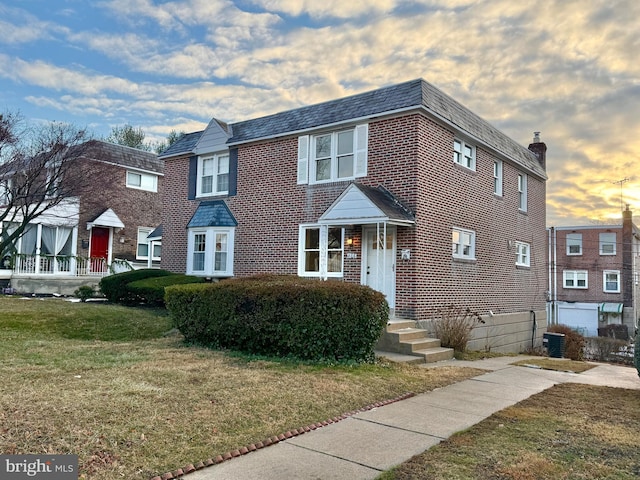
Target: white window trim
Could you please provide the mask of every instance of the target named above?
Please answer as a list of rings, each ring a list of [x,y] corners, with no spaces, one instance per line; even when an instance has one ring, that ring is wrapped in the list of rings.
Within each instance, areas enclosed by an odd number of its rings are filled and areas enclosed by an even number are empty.
[[[621,291],[621,282],[620,271],[616,270],[604,270],[603,273],[603,292],[608,293],[620,293]],[[617,277],[617,287],[615,290],[611,290],[607,289],[607,275],[609,274],[615,274]]]
[[[153,232],[154,228],[148,227],[138,227],[137,235],[136,252],[136,260],[148,260],[150,255],[138,255],[138,247],[141,243],[147,245],[148,251],[151,251],[152,260],[156,261],[160,261],[162,257],[154,256],[153,253],[153,249],[154,245],[160,245],[160,242],[150,242],[146,239],[150,233]]]
[[[454,138],[453,162],[469,170],[476,171],[476,147],[458,138]],[[465,146],[471,149],[471,157],[466,157],[464,154],[465,150]],[[458,143],[460,146],[460,152],[457,152],[455,148]],[[468,162],[466,159],[468,158]]]
[[[475,260],[476,242],[476,235],[475,231],[461,228],[457,227],[452,227],[452,254],[453,258],[457,259],[470,260]],[[469,247],[470,247],[468,256],[463,253],[461,248],[459,252],[455,251],[454,245],[457,244],[453,242],[456,232],[460,237],[463,235],[469,235],[470,239]],[[462,245],[462,243],[458,243],[458,245]]]
[[[588,279],[589,275],[587,270],[563,270],[563,287],[567,289],[588,289]],[[577,286],[578,278],[578,274],[585,274],[585,286]],[[570,277],[574,282],[574,286],[567,286],[567,281]]]
[[[235,227],[197,227],[188,229],[187,266],[186,271],[188,275],[204,276],[209,277],[228,277],[233,276],[234,250],[234,245]],[[226,270],[215,270],[215,238],[216,234],[227,234],[227,249]],[[194,239],[196,234],[205,234],[205,250],[204,254],[205,258],[204,266],[204,270],[193,270]]]
[[[617,237],[615,232],[606,232],[599,234],[599,255],[604,256],[615,256],[617,251]],[[603,252],[603,245],[612,245],[614,251],[610,252]],[[605,234],[613,237],[613,241],[603,241],[601,237]]]
[[[151,173],[132,170],[126,170],[126,187],[129,188],[153,192],[157,192],[158,179],[157,175],[151,174]],[[140,176],[140,185],[136,185],[129,182],[129,174]],[[144,182],[146,178],[148,182]]]
[[[567,234],[565,239],[566,243],[566,256],[578,256],[582,255],[583,249],[583,238],[582,234],[574,233],[570,233],[572,234]],[[581,248],[579,252],[570,252],[570,247],[577,245]],[[575,236],[575,238],[570,238],[571,236]],[[579,244],[578,241],[578,235],[579,237]]]
[[[523,173],[518,173],[518,198],[519,204],[518,209],[523,212],[528,212],[528,176]]]
[[[493,173],[494,181],[494,194],[498,196],[503,196],[503,162],[499,160],[494,160],[494,175]]]
[[[218,152],[218,153],[199,156],[197,160],[196,198],[224,195],[228,195],[228,189],[218,191],[218,175],[229,175],[229,152]],[[213,159],[213,167],[212,192],[202,192],[202,182],[204,161]],[[227,163],[227,172],[218,172],[220,159],[226,157]]]
[[[340,181],[346,181],[361,177],[365,177],[367,173],[368,139],[368,124],[361,124],[354,127],[328,132],[319,133],[314,135],[306,135],[298,137],[297,180],[297,184],[319,184]],[[337,135],[342,132],[353,130],[353,175],[348,177],[337,177]],[[320,180],[316,180],[315,142],[316,138],[325,135],[332,135],[331,174],[329,179]]]
[[[344,274],[344,256],[345,234],[345,229],[341,227],[341,267],[339,272],[328,272],[328,255],[329,251],[328,244],[328,235],[329,227],[325,225],[311,224],[301,224],[299,228],[298,253],[298,276],[318,278],[324,279],[329,278],[342,278]],[[305,271],[305,232],[309,229],[319,229],[319,270],[316,272]],[[331,251],[337,251],[337,249],[331,249]]]
[[[518,241],[515,242],[516,256],[516,266],[530,267],[531,253],[531,247],[529,243]],[[524,249],[525,253],[522,253]]]

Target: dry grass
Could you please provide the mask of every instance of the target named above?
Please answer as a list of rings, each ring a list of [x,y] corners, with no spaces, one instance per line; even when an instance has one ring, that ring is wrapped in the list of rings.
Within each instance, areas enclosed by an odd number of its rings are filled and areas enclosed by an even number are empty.
[[[22,300],[0,297],[0,376],[3,381],[3,392],[0,398],[0,451],[5,454],[75,453],[79,455],[81,477],[95,479],[146,479],[282,433],[409,392],[423,392],[477,375],[482,371],[460,368],[427,369],[386,363],[350,366],[319,366],[243,358],[195,347],[185,347],[178,335],[162,335],[170,329],[170,323],[161,311],[55,301]]]
[[[438,480],[464,479],[527,480],[589,479],[631,480],[640,477],[640,451],[638,444],[640,429],[640,391],[572,384],[561,384],[496,414],[466,431],[453,436],[439,445],[382,475],[379,480],[429,479]]]
[[[594,368],[597,365],[584,362],[565,359],[540,358],[536,359],[532,359],[515,362],[512,365],[525,366],[535,366],[547,370],[551,370],[567,372],[580,373]]]

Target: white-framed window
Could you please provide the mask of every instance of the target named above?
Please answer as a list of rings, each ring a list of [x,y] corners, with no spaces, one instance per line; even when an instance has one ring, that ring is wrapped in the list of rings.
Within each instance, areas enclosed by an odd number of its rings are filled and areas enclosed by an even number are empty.
[[[476,170],[476,150],[474,146],[466,143],[463,141],[458,139],[454,139],[453,152],[453,158],[454,162],[467,168],[472,170]]]
[[[149,248],[151,247],[152,260],[161,260],[161,242],[157,241],[151,242],[147,240],[148,235],[155,229],[146,227],[138,227],[137,239],[136,260],[148,260],[149,256]]]
[[[229,156],[227,152],[223,154],[216,154],[198,158],[197,171],[197,185],[196,196],[200,197],[205,196],[220,195],[227,194],[229,189]]]
[[[588,271],[584,270],[564,270],[563,273],[563,282],[564,288],[583,289],[588,289]]]
[[[324,278],[329,277],[343,277],[344,246],[344,229],[339,227],[331,227],[316,225],[301,225],[299,232],[299,245],[298,274],[299,276]]]
[[[616,232],[604,232],[599,234],[599,255],[616,255]]]
[[[525,242],[515,241],[516,259],[516,265],[530,267],[530,257],[531,253],[530,248],[530,244]]]
[[[298,138],[298,161],[297,184],[311,184],[347,180],[366,176],[367,172],[368,125],[364,124],[347,129],[314,135],[306,135]]]
[[[498,160],[494,160],[493,169],[494,188],[493,193],[498,196],[502,196],[503,192],[503,165],[502,161]]]
[[[575,255],[582,255],[582,233],[568,233],[566,236],[566,254],[570,256]]]
[[[158,180],[157,175],[152,174],[144,172],[132,171],[128,170],[126,173],[126,186],[129,188],[139,189],[152,192],[157,192],[157,186]]]
[[[452,254],[454,258],[463,259],[475,259],[475,231],[453,227],[452,232]]]
[[[518,174],[518,192],[519,206],[519,210],[526,212],[527,210],[527,174]]]
[[[603,273],[603,291],[606,293],[620,293],[620,271],[609,270],[605,270]]]
[[[235,228],[231,227],[208,227],[204,228],[190,228],[188,234],[187,259],[187,274],[204,276],[219,277],[224,277],[233,276],[233,261]]]

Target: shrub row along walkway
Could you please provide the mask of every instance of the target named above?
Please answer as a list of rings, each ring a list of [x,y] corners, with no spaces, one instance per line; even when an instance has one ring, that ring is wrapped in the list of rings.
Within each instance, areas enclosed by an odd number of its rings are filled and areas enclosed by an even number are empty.
[[[501,357],[476,361],[448,361],[425,365],[425,369],[448,365],[468,366],[489,370],[486,374],[439,389],[348,416],[343,420],[279,442],[273,445],[189,473],[185,478],[189,480],[214,480],[223,479],[264,480],[289,478],[304,479],[340,479],[355,480],[374,479],[382,472],[428,449],[457,432],[471,427],[498,411],[515,404],[556,384],[566,382],[634,389],[640,389],[640,380],[634,368],[602,364],[581,374],[544,370],[510,365],[518,361],[532,357]],[[175,477],[168,473],[159,478],[168,479]]]

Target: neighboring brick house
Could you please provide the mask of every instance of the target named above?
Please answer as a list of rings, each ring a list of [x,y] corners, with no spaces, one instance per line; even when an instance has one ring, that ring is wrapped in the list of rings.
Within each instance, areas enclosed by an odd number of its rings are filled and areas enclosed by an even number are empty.
[[[549,322],[567,325],[577,329],[587,336],[597,336],[599,327],[621,323],[627,325],[629,334],[633,335],[639,318],[639,312],[637,303],[640,293],[638,268],[640,264],[640,232],[633,221],[628,205],[622,216],[622,224],[608,225],[553,227],[548,229],[549,255],[549,285],[550,295],[548,307]]]
[[[22,292],[71,294],[78,284],[96,284],[100,277],[118,269],[118,264],[128,263],[133,268],[159,265],[161,242],[148,240],[149,235],[160,226],[161,217],[164,162],[153,153],[97,140],[92,140],[78,147],[83,153],[72,161],[72,167],[80,172],[78,185],[72,189],[72,196],[35,219],[16,243],[11,266],[0,271],[0,278],[10,279],[12,288]],[[0,232],[14,228],[10,222],[0,226]]]
[[[204,131],[187,134],[159,156],[165,160],[165,193],[162,267],[173,271],[219,278],[269,272],[361,283],[384,292],[395,317],[429,321],[438,309],[453,303],[479,312],[488,321],[478,340],[485,347],[516,351],[526,349],[545,329],[545,189],[545,146],[537,137],[528,150],[422,79],[415,80],[374,91],[233,124],[212,120]]]

